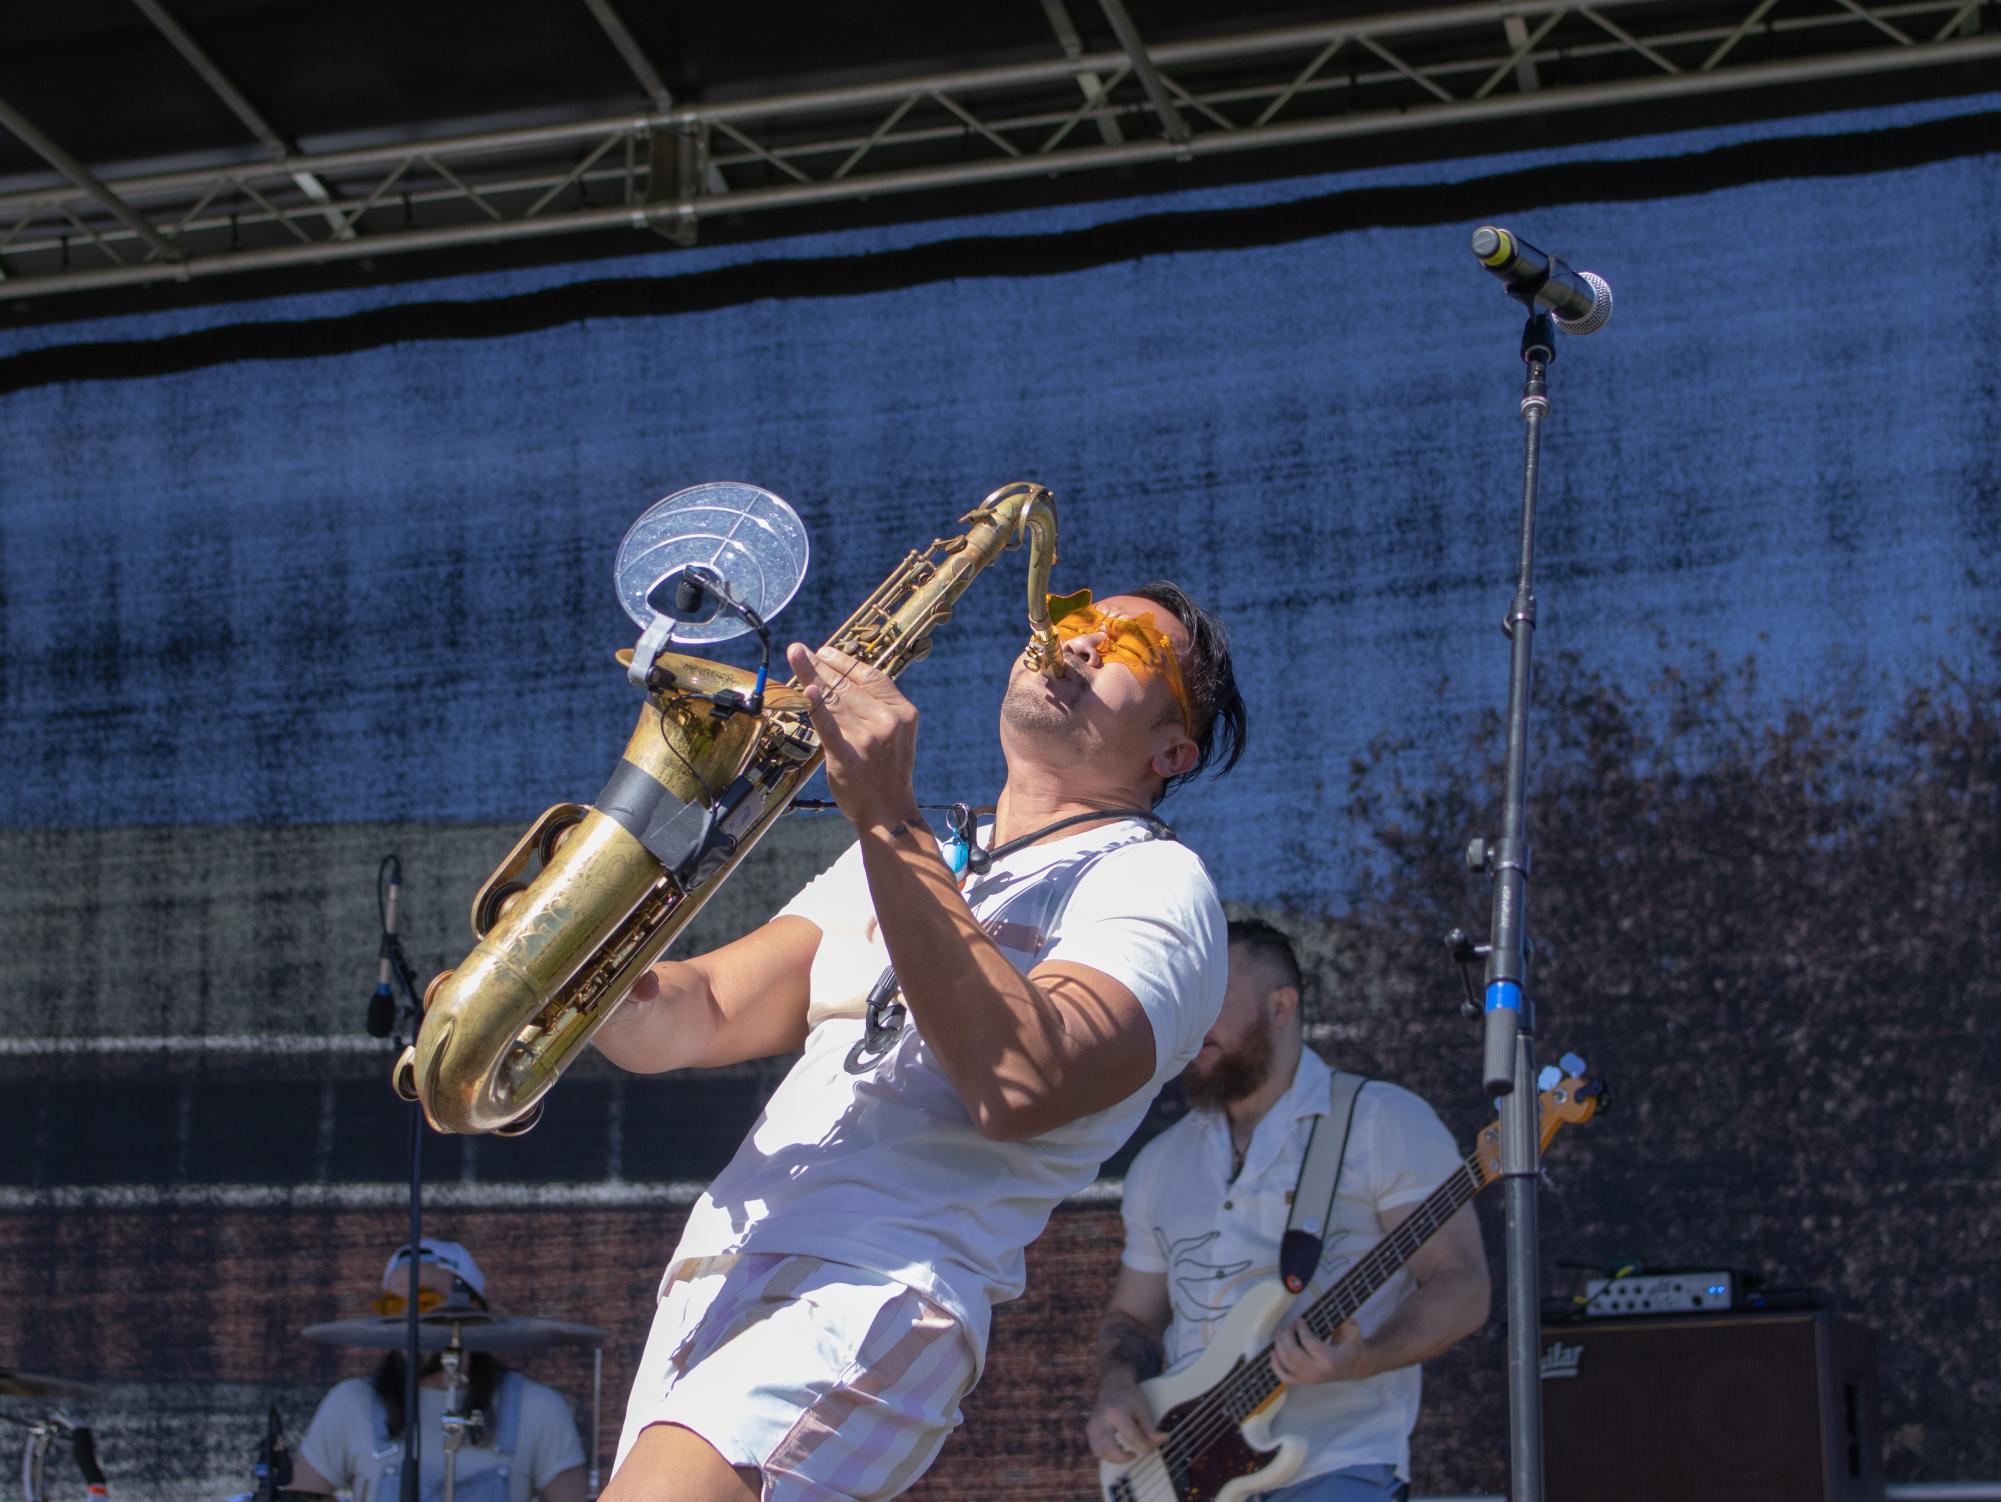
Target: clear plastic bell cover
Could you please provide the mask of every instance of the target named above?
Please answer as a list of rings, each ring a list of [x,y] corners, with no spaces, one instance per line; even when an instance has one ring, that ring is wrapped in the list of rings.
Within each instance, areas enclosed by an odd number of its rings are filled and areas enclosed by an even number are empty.
[[[715,571],[732,596],[768,622],[793,598],[806,572],[810,548],[804,524],[786,501],[768,490],[741,482],[708,482],[676,491],[653,505],[629,529],[616,553],[615,576],[621,606],[642,630],[654,622],[656,615],[646,597],[663,576],[695,564]],[[707,622],[676,624],[672,639],[678,644],[718,643],[748,632],[752,628],[726,609]]]

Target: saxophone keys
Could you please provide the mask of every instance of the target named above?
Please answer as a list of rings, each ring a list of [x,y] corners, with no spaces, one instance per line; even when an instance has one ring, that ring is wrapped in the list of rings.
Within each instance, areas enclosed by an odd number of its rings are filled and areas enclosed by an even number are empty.
[[[392,1070],[392,1088],[397,1096],[407,1102],[416,1102],[421,1099],[416,1082],[415,1045],[406,1046]],[[429,996],[427,991],[426,1002],[428,1006]]]
[[[476,935],[483,939],[527,890],[527,882],[516,880],[491,886],[482,893],[474,915],[474,927]]]
[[[429,1011],[436,994],[455,972],[451,968],[438,973],[428,984],[422,998],[422,1007],[425,1012]],[[406,1062],[412,1062],[406,1056]]]
[[[548,823],[541,831],[539,845],[542,864],[546,866],[551,863],[562,846],[582,823],[585,813],[579,808],[575,813]]]

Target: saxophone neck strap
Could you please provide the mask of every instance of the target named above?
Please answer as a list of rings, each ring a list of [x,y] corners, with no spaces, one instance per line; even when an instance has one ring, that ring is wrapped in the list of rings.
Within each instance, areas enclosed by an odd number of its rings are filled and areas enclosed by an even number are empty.
[[[1153,838],[1173,841],[1178,838],[1173,828],[1149,809],[1122,808],[1089,811],[1064,817],[991,849],[981,849],[971,826],[972,810],[968,810],[963,831],[955,824],[953,834],[966,842],[966,868],[975,876],[982,875],[997,861],[1037,843],[1060,830],[1091,822],[1122,819],[1136,820],[1145,825]]]
[[[1326,1230],[1332,1221],[1334,1201],[1343,1166],[1356,1104],[1367,1078],[1337,1070],[1332,1079],[1328,1112],[1317,1119],[1310,1136],[1280,1250],[1280,1272],[1288,1290],[1296,1294],[1307,1286],[1319,1264]]]

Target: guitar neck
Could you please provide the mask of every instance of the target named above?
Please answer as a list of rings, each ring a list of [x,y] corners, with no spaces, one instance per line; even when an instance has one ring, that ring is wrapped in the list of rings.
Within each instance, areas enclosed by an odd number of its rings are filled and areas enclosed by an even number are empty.
[[[1310,1306],[1303,1317],[1308,1329],[1324,1340],[1376,1293],[1438,1229],[1486,1186],[1490,1179],[1478,1157],[1469,1157],[1404,1220],[1342,1276],[1338,1282]],[[1257,1410],[1284,1385],[1272,1366],[1269,1344],[1226,1379],[1227,1406],[1239,1420]]]
[[[1310,1331],[1324,1339],[1345,1322],[1402,1268],[1423,1244],[1484,1188],[1488,1180],[1478,1157],[1469,1157],[1386,1237],[1359,1260],[1338,1282],[1310,1306],[1303,1317]]]

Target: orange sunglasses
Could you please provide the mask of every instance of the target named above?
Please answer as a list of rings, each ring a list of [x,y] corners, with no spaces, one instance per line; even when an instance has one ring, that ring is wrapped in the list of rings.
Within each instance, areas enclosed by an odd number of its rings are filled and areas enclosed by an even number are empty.
[[[1089,588],[1069,595],[1046,597],[1051,623],[1059,643],[1089,634],[1100,633],[1099,657],[1126,667],[1143,681],[1154,673],[1163,673],[1181,714],[1184,731],[1193,737],[1193,717],[1173,646],[1167,635],[1155,626],[1152,611],[1129,617],[1108,613],[1093,605]]]

